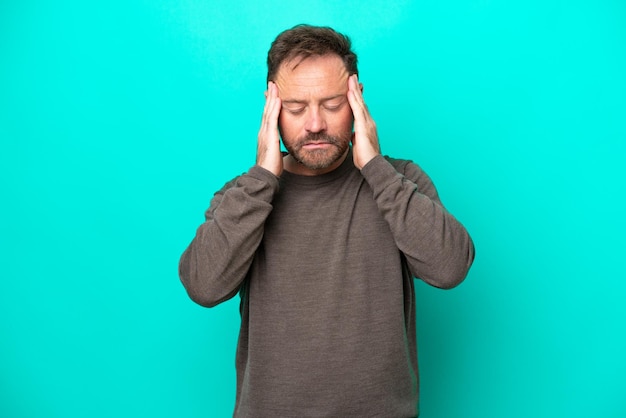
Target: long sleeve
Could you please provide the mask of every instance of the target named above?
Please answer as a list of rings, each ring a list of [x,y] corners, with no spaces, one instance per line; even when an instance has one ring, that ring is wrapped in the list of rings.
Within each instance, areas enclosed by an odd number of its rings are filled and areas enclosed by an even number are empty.
[[[389,225],[397,245],[406,258],[412,275],[438,288],[451,288],[457,285],[465,278],[474,259],[474,248],[473,243],[466,229],[442,205],[432,181],[415,163],[377,156],[360,171],[373,191],[375,201],[382,215]]]
[[[195,237],[182,255],[179,264],[179,276],[191,299],[203,306],[211,307],[231,298],[236,294],[247,273],[263,235],[265,221],[272,210],[272,200],[279,187],[278,178],[266,170],[255,165],[246,173],[226,184],[220,191],[215,194],[205,215],[206,221],[197,229]]]

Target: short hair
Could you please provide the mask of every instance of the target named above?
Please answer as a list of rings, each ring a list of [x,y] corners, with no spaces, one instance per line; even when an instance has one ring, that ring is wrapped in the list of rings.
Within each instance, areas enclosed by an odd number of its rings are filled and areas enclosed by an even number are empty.
[[[268,52],[267,61],[268,70],[267,81],[273,81],[282,63],[297,58],[305,59],[312,56],[321,56],[329,54],[336,54],[341,58],[349,74],[358,74],[356,54],[352,51],[349,37],[336,31],[329,27],[316,26],[300,24],[279,34],[273,42]]]

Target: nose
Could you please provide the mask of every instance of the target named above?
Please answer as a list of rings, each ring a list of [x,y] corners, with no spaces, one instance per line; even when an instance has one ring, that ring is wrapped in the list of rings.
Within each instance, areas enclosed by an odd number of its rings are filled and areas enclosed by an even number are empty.
[[[316,133],[324,131],[326,128],[326,123],[319,109],[313,106],[312,106],[307,113],[307,119],[305,125],[305,129],[309,132]]]

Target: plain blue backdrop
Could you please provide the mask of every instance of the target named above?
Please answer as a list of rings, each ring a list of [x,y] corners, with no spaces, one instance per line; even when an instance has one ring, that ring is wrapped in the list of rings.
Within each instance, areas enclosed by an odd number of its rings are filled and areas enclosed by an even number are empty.
[[[254,164],[256,139],[264,101],[266,52],[277,33],[298,23],[330,25],[350,35],[359,56],[365,98],[378,125],[383,153],[417,161],[432,177],[444,203],[468,228],[477,246],[477,260],[464,284],[448,292],[417,283],[417,317],[423,418],[478,417],[626,417],[625,267],[624,162],[626,155],[626,4],[622,1],[495,0],[278,2],[184,0],[71,1],[3,0],[0,7],[0,417],[226,417],[232,414],[235,391],[234,355],[239,322],[238,298],[208,311],[190,302],[177,276],[178,258],[193,236],[214,191]]]

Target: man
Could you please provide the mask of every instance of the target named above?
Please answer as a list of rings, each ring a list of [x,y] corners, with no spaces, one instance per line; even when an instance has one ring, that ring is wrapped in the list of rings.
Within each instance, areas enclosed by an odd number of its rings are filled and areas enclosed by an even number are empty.
[[[278,35],[268,54],[268,86],[258,142],[256,166],[225,185],[212,199],[206,218],[180,260],[180,277],[191,299],[209,308],[240,293],[241,326],[236,357],[237,381],[235,417],[416,417],[418,413],[418,373],[413,276],[439,288],[450,288],[463,281],[474,258],[473,243],[463,226],[445,210],[429,177],[415,163],[381,156],[376,127],[362,96],[362,85],[358,82],[357,60],[348,38],[329,28],[299,25]],[[280,152],[280,138],[289,153]]]

